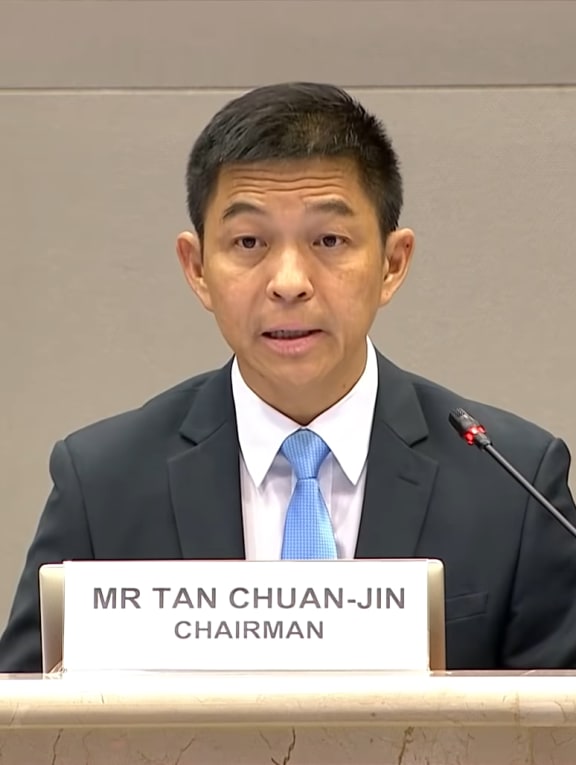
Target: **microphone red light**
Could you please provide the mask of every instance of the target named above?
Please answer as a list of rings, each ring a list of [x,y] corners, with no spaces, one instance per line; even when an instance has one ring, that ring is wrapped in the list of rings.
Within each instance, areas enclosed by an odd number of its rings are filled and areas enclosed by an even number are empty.
[[[486,434],[485,428],[481,425],[475,425],[468,428],[464,434],[464,437],[468,444],[473,445],[475,444],[477,436],[480,434]]]

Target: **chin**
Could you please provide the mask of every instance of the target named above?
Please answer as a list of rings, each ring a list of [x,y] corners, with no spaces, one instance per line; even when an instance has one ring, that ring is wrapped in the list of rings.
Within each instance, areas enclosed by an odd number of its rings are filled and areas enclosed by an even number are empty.
[[[272,370],[272,378],[275,385],[282,388],[291,387],[304,390],[316,386],[324,381],[329,374],[329,370],[312,367],[303,363],[299,363],[291,364],[285,363],[280,365],[274,370]]]

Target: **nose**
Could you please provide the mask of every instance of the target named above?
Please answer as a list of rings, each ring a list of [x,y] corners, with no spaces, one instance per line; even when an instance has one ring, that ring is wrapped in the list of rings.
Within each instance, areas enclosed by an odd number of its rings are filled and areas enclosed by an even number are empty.
[[[284,247],[270,263],[271,273],[268,283],[267,293],[270,298],[277,301],[282,300],[288,302],[304,301],[310,299],[314,291],[308,269],[309,265],[305,256],[295,248]]]

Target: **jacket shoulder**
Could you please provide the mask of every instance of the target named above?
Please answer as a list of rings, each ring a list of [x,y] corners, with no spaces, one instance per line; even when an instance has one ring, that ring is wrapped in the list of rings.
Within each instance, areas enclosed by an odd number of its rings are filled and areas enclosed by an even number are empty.
[[[206,384],[216,376],[219,372],[215,370],[205,372],[184,381],[156,395],[137,408],[120,413],[90,424],[69,434],[64,440],[70,451],[76,455],[80,453],[86,457],[110,455],[110,453],[121,453],[126,457],[132,450],[142,451],[142,447],[152,449],[154,444],[163,442],[178,434],[180,426],[196,397]]]
[[[456,408],[462,408],[482,424],[493,439],[507,444],[511,439],[517,444],[531,445],[538,450],[544,449],[555,437],[551,432],[517,414],[494,405],[469,398],[442,385],[407,371],[408,377],[412,383],[416,392],[426,419],[432,433],[439,428],[443,431],[453,429],[448,420],[449,413]],[[456,432],[452,433],[457,441]]]

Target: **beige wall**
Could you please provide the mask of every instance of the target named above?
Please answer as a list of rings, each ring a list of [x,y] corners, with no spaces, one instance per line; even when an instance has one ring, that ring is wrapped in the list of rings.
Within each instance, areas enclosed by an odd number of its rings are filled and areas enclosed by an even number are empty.
[[[342,2],[264,0],[223,2],[23,0],[0,3],[0,504],[0,624],[4,619],[25,551],[49,487],[46,461],[54,440],[85,423],[135,405],[162,388],[224,360],[228,354],[210,318],[199,309],[181,279],[172,246],[176,233],[187,225],[182,181],[186,156],[193,139],[214,110],[240,90],[266,82],[291,79],[325,80],[348,86],[386,121],[404,161],[407,203],[403,221],[418,232],[417,257],[411,277],[394,304],[379,319],[372,335],[381,349],[398,362],[468,394],[519,412],[562,435],[576,448],[575,350],[576,220],[576,3],[568,1]]]

